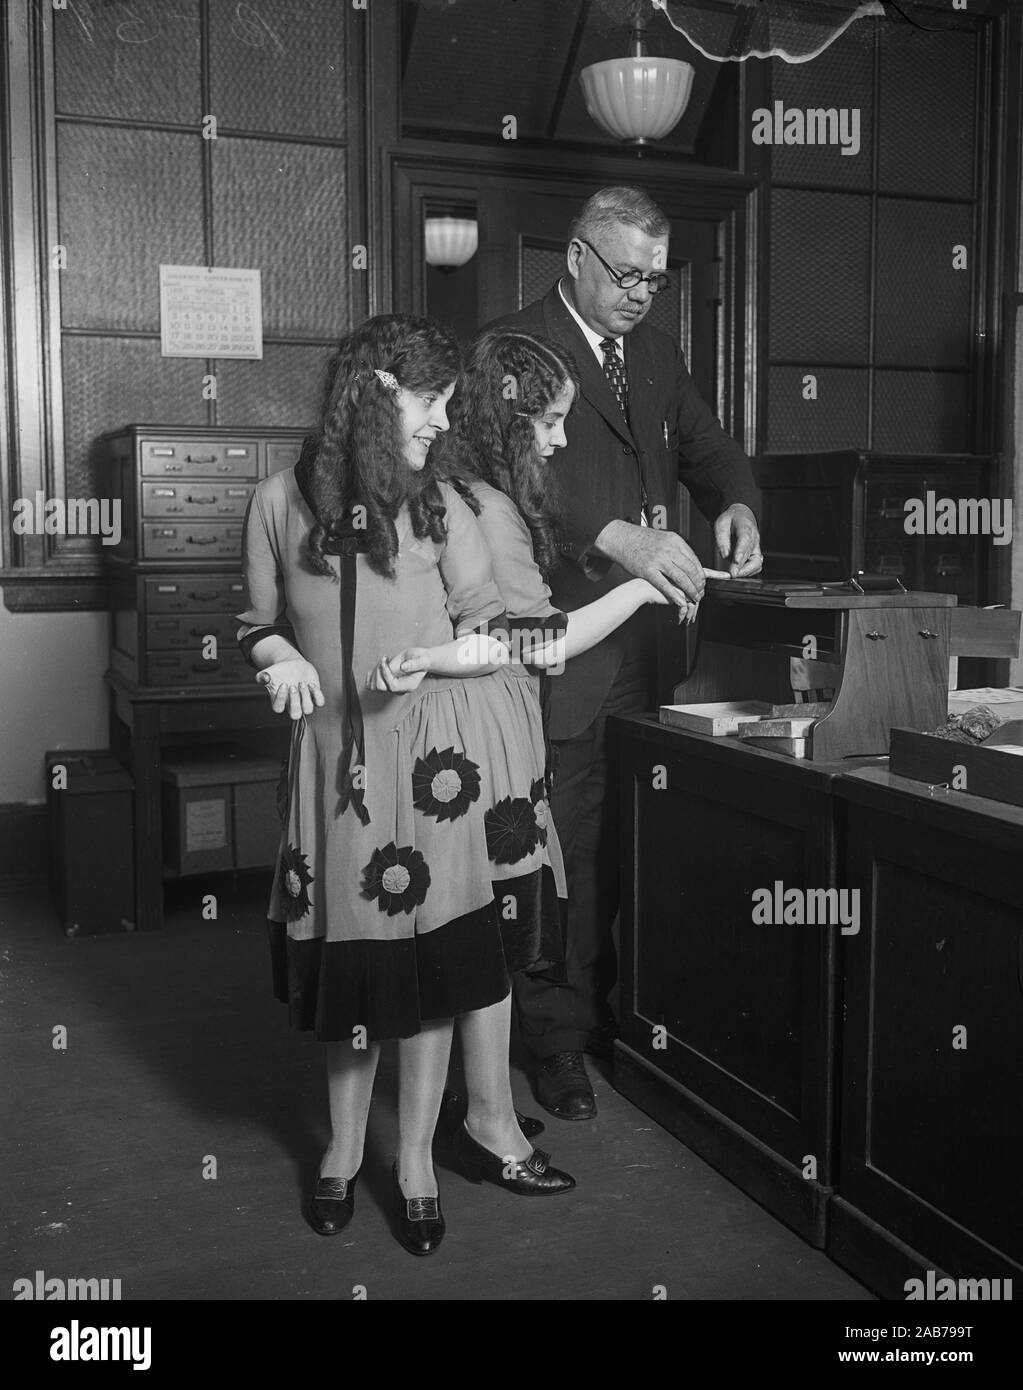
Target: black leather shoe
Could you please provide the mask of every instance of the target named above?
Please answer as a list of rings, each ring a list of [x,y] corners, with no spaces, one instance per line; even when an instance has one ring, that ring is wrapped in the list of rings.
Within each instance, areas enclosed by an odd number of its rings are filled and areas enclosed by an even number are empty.
[[[354,1213],[354,1194],[358,1173],[350,1179],[319,1177],[308,1206],[307,1217],[312,1227],[318,1234],[326,1236],[340,1233],[350,1222]]]
[[[446,1229],[438,1197],[422,1197],[406,1198],[400,1186],[396,1166],[392,1170],[396,1215],[395,1234],[400,1244],[413,1255],[422,1256],[434,1253],[440,1246]]]
[[[437,1132],[449,1145],[453,1142],[455,1131],[465,1120],[467,1113],[467,1099],[454,1091],[446,1089],[443,1093],[441,1111],[438,1121]],[[515,1115],[516,1121],[524,1137],[530,1139],[544,1132],[545,1126],[543,1122],[536,1118],[523,1115],[516,1110]]]
[[[555,1195],[575,1188],[575,1179],[568,1174],[550,1166],[550,1155],[534,1148],[529,1158],[519,1161],[507,1160],[484,1148],[471,1138],[463,1124],[456,1132],[454,1140],[454,1152],[467,1178],[478,1184],[485,1178],[519,1195]]]
[[[541,1105],[556,1117],[567,1120],[586,1120],[594,1118],[597,1112],[594,1091],[585,1070],[582,1052],[561,1052],[539,1060],[536,1075],[536,1095]]]

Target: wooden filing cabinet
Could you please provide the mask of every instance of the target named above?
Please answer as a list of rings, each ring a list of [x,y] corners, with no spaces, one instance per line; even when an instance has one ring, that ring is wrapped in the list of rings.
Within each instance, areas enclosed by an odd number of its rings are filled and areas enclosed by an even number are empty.
[[[236,646],[234,616],[245,604],[240,568],[245,512],[258,481],[296,463],[304,433],[298,430],[169,427],[138,424],[105,436],[110,495],[121,503],[121,537],[108,553],[112,622],[111,669],[130,684],[161,689],[248,684],[252,675]]]

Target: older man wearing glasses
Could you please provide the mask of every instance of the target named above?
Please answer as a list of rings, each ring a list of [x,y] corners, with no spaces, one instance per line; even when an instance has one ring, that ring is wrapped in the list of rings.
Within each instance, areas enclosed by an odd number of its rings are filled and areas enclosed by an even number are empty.
[[[632,575],[647,578],[684,611],[700,599],[705,585],[701,562],[678,530],[677,482],[681,480],[712,525],[721,559],[733,576],[752,576],[762,567],[750,462],[700,397],[675,341],[645,322],[654,295],[667,287],[668,219],[646,194],[635,187],[604,188],[588,200],[571,228],[565,274],[544,298],[502,321],[546,335],[573,351],[583,388],[566,424],[568,443],[552,460],[559,483],[562,524],[561,563],[549,577],[555,603],[566,612],[581,607]],[[648,710],[657,697],[655,609],[647,606],[598,646],[569,662],[564,673],[550,680],[550,735],[554,751],[553,811],[566,856],[569,887],[567,985],[541,976],[517,977],[515,989],[520,1035],[536,1062],[537,1099],[562,1119],[583,1120],[596,1115],[595,1096],[583,1063],[584,1050],[608,1057],[617,1026],[607,999],[618,973],[612,931],[619,903],[618,783],[606,730],[609,716]]]

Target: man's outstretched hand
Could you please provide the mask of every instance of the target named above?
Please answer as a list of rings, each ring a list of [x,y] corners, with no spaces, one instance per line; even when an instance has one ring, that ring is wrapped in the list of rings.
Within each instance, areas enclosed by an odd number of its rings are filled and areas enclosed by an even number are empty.
[[[596,547],[605,555],[635,576],[646,580],[670,601],[680,606],[687,601],[698,603],[704,591],[704,574],[701,562],[689,545],[676,533],[617,520],[609,523],[597,538]]]
[[[734,578],[750,577],[760,572],[763,564],[757,520],[752,511],[746,505],[737,503],[729,507],[719,515],[714,526],[715,539],[720,556],[726,562],[730,576]]]

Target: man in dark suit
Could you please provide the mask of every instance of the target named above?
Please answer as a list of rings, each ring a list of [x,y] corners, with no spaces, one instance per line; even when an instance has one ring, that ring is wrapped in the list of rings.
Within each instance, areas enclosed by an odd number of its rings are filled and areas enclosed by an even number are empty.
[[[561,563],[550,576],[554,602],[566,612],[581,607],[632,576],[645,577],[681,608],[700,599],[705,585],[702,564],[678,531],[677,482],[681,480],[713,527],[719,551],[732,576],[755,574],[761,565],[750,462],[701,399],[675,342],[645,322],[653,294],[665,287],[669,224],[661,210],[638,188],[608,188],[590,198],[571,228],[566,273],[544,298],[501,321],[543,334],[570,349],[580,369],[581,391],[567,423],[568,444],[555,457],[563,526]],[[552,810],[565,853],[569,891],[567,985],[517,976],[516,998],[520,1035],[537,1062],[537,1095],[544,1107],[564,1119],[589,1119],[597,1112],[582,1053],[609,1055],[616,1025],[607,1000],[618,970],[611,932],[619,901],[618,784],[607,732],[608,717],[648,710],[656,698],[656,671],[655,610],[649,606],[551,680],[551,736],[555,773]]]

